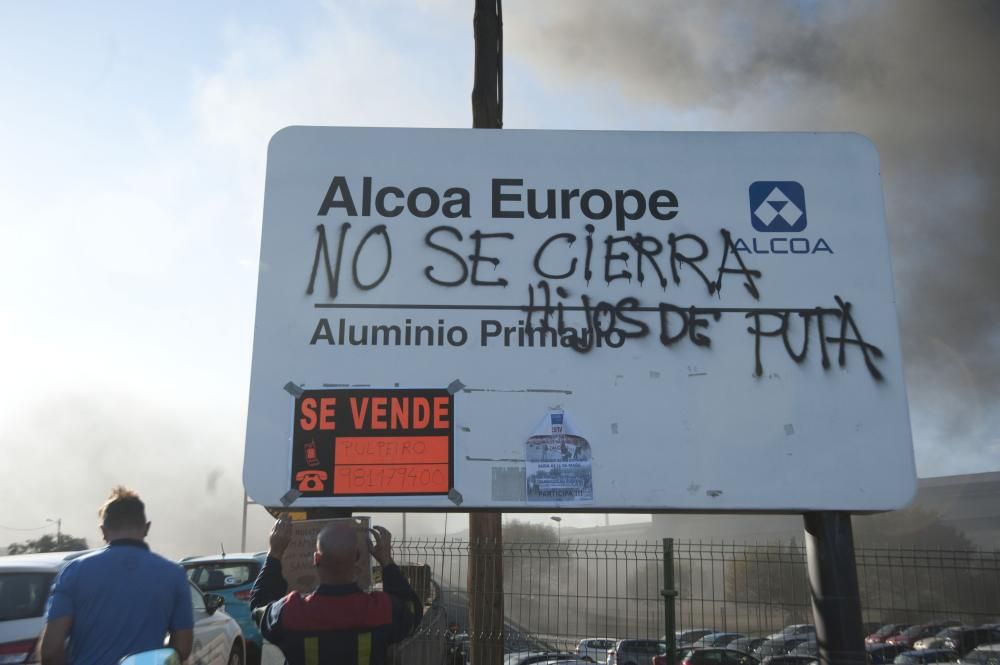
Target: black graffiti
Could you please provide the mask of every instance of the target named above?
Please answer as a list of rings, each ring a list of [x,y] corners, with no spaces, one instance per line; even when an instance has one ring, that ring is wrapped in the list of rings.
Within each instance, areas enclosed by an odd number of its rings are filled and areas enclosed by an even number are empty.
[[[392,259],[392,253],[391,242],[385,225],[381,224],[373,227],[363,236],[354,254],[352,265],[352,274],[355,286],[362,290],[369,290],[374,288],[384,281],[390,270]],[[362,253],[369,239],[376,234],[381,235],[384,240],[386,253],[386,257],[382,272],[378,278],[373,282],[366,284],[362,283],[358,271],[358,263]],[[343,245],[341,241],[341,252]]]
[[[468,282],[474,286],[496,286],[505,287],[510,282],[504,277],[499,277],[493,281],[480,278],[480,264],[486,263],[492,266],[495,272],[502,262],[499,257],[483,254],[485,241],[498,239],[513,240],[515,236],[510,232],[484,233],[478,229],[469,234],[469,238],[473,243],[473,253],[464,256],[457,251],[439,242],[438,235],[449,234],[460,242],[464,241],[463,233],[450,226],[439,226],[430,230],[424,237],[426,246],[449,257],[460,265],[461,276],[450,281],[437,276],[437,267],[433,265],[425,266],[423,273],[431,282],[440,286],[455,287]]]
[[[711,338],[701,331],[709,327],[710,322],[706,317],[711,316],[714,321],[718,322],[721,318],[721,312],[716,310],[704,310],[694,307],[683,308],[667,303],[660,303],[659,307],[660,335],[660,341],[663,346],[671,346],[687,336],[695,346],[711,347]],[[671,334],[670,314],[678,315],[681,319],[681,326],[679,331]]]
[[[316,228],[318,236],[314,260],[308,286],[306,291],[307,295],[313,295],[315,282],[322,255],[328,287],[328,294],[331,299],[335,299],[339,290],[339,279],[345,238],[350,227],[350,223],[346,222],[341,226],[335,266],[331,268],[324,224],[319,224]]]
[[[744,276],[746,280],[744,286],[748,292],[755,300],[759,298],[759,292],[754,281],[754,277],[760,278],[762,272],[748,269],[736,249],[729,231],[725,229],[721,229],[721,233],[724,239],[723,258],[719,268],[717,281],[715,284],[715,292],[721,293],[723,276],[726,274],[739,274]],[[731,255],[736,258],[739,268],[727,268],[727,259]]]
[[[443,245],[441,245],[434,241],[434,237],[440,233],[449,233],[459,241],[463,241],[463,236],[459,230],[449,226],[438,226],[427,233],[425,237],[425,241],[428,246],[447,255],[452,257],[459,265],[461,269],[461,277],[451,281],[442,279],[435,277],[435,270],[434,266],[425,266],[424,273],[427,279],[437,285],[451,287],[457,286],[465,282],[469,274],[469,270],[462,255]]]
[[[525,328],[530,335],[536,328],[546,331],[553,329],[560,338],[566,340],[567,346],[581,353],[586,353],[599,346],[621,347],[628,339],[644,337],[649,334],[649,325],[630,315],[641,310],[638,298],[626,297],[614,303],[603,301],[594,302],[585,294],[580,297],[580,306],[573,306],[571,311],[562,300],[569,296],[569,292],[561,286],[555,289],[555,294],[560,300],[554,301],[551,286],[544,280],[538,283],[538,302],[534,285],[529,285],[529,304],[522,309],[526,312]],[[584,321],[580,327],[566,322],[569,311],[581,312]],[[541,318],[536,327],[536,317]]]
[[[494,233],[482,233],[478,229],[469,234],[474,243],[474,252],[467,256],[471,263],[471,284],[477,286],[499,286],[504,287],[508,284],[508,280],[502,277],[492,281],[486,281],[479,279],[478,274],[479,264],[485,262],[491,264],[496,269],[500,263],[500,259],[496,257],[486,256],[482,254],[482,242],[492,238],[514,240],[514,235],[508,232]]]
[[[373,289],[385,280],[390,271],[392,259],[392,249],[388,231],[385,224],[370,227],[354,250],[352,261],[352,275],[355,286],[364,291]],[[341,224],[335,262],[331,265],[325,225],[321,224],[317,225],[317,242],[306,294],[313,295],[317,276],[321,265],[324,269],[328,290],[328,296],[331,300],[336,298],[338,294],[345,242],[351,225],[348,221]],[[369,240],[376,235],[382,236],[385,249],[385,257],[381,272],[378,278],[368,283],[362,283],[359,272],[359,263]]]
[[[554,289],[546,280],[528,287],[528,304],[521,309],[526,313],[525,328],[530,333],[537,328],[545,331],[554,330],[560,338],[568,340],[566,346],[584,354],[599,346],[620,347],[626,340],[647,337],[655,329],[637,316],[646,313],[657,313],[656,333],[662,347],[673,347],[687,340],[695,346],[709,349],[712,345],[710,326],[720,322],[724,314],[741,313],[754,324],[746,329],[754,340],[754,376],[764,376],[762,343],[768,338],[780,338],[784,352],[797,364],[805,363],[811,350],[810,340],[816,339],[823,370],[831,369],[830,348],[836,349],[839,367],[847,367],[849,350],[858,351],[870,376],[877,381],[885,380],[875,361],[883,357],[883,351],[863,337],[850,303],[835,294],[836,307],[751,309],[680,306],[666,302],[643,306],[635,297],[624,298],[616,302],[596,301],[584,293],[578,297],[578,304],[568,302],[570,291],[560,286]],[[839,322],[839,335],[827,336],[826,332],[828,318]],[[582,317],[582,321],[569,322],[572,316]],[[792,321],[801,322],[799,333]]]
[[[763,276],[760,271],[748,267],[735,249],[731,234],[725,229],[720,229],[724,250],[714,276],[710,276],[706,262],[710,253],[708,243],[698,235],[669,233],[665,244],[660,238],[640,232],[622,235],[606,235],[603,241],[603,280],[609,285],[622,279],[630,282],[634,278],[642,285],[652,276],[663,290],[672,282],[679,287],[682,282],[682,270],[690,269],[701,282],[710,295],[720,295],[726,276],[743,276],[743,286],[754,299],[759,299],[760,293],[756,283]],[[587,225],[583,258],[572,252],[578,236],[570,232],[560,232],[549,237],[538,247],[533,260],[534,271],[542,278],[548,280],[566,280],[575,276],[582,265],[584,281],[589,285],[592,277],[592,264],[594,260],[593,225]],[[669,278],[661,264],[669,264]]]
[[[794,361],[800,364],[806,361],[809,351],[811,321],[817,321],[817,339],[821,352],[821,363],[824,370],[831,368],[828,345],[838,347],[838,365],[842,368],[847,367],[847,352],[851,347],[860,351],[865,366],[874,380],[879,381],[885,379],[873,360],[884,357],[881,349],[865,340],[853,316],[851,303],[835,295],[836,308],[817,307],[811,310],[799,311],[777,309],[773,310],[748,312],[745,316],[753,320],[753,325],[746,329],[754,338],[755,376],[763,376],[762,341],[768,337],[781,337],[786,354]],[[792,345],[790,334],[793,314],[803,323],[802,342],[798,352]],[[825,331],[825,321],[831,317],[840,321],[840,336],[826,336]],[[775,327],[766,330],[762,325],[765,317],[776,323]]]

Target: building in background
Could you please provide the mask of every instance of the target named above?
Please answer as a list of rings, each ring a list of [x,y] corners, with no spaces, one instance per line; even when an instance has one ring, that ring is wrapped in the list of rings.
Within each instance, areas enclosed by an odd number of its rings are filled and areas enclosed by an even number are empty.
[[[731,514],[709,515],[683,514],[654,514],[652,521],[581,529],[563,527],[562,539],[627,541],[652,540],[668,537],[686,540],[718,542],[786,542],[793,539],[803,542],[803,519],[796,515],[747,515]],[[937,514],[943,523],[960,531],[980,549],[1000,549],[1000,471],[918,479],[918,492],[912,506]]]

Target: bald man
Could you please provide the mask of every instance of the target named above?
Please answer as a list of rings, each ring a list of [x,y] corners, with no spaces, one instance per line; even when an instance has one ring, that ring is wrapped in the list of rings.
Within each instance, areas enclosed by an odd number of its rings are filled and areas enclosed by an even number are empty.
[[[416,630],[422,615],[422,603],[392,559],[391,534],[383,527],[372,528],[368,546],[372,555],[381,567],[384,592],[364,593],[355,582],[355,565],[362,555],[358,544],[355,526],[348,522],[337,522],[323,529],[318,536],[313,560],[321,584],[310,594],[290,593],[281,571],[281,559],[291,539],[292,523],[283,515],[271,530],[267,560],[251,590],[250,605],[264,637],[279,647],[290,665],[384,665],[388,646],[406,638]]]

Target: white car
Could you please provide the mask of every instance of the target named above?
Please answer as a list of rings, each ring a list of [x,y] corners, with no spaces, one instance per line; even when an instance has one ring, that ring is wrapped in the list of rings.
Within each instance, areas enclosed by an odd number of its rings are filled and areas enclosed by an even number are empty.
[[[596,663],[605,664],[607,660],[607,653],[609,649],[613,649],[617,640],[605,638],[587,638],[579,641],[576,652],[580,659],[588,658]]]
[[[815,639],[816,633],[814,624],[794,624],[785,627],[781,631],[769,635],[767,639],[775,640],[780,639],[786,639],[792,637],[796,638]]]
[[[0,557],[0,665],[19,665],[37,662],[36,648],[45,620],[44,615],[51,586],[58,572],[70,561],[89,552],[61,552],[53,553],[20,555]],[[191,594],[194,612],[194,648],[189,663],[200,665],[242,665],[245,661],[245,649],[239,625],[221,609],[221,597],[205,596],[192,583]]]

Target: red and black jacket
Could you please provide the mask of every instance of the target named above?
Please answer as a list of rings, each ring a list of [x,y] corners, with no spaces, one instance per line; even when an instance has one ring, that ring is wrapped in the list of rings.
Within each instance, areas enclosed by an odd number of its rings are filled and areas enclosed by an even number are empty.
[[[268,557],[251,591],[250,606],[257,618],[263,636],[280,648],[290,665],[383,665],[386,661],[387,647],[406,638],[415,631],[422,617],[422,603],[397,566],[393,564],[382,568],[384,592],[364,593],[356,584],[336,585],[321,585],[310,594],[287,593],[287,584],[282,575],[280,560]]]

